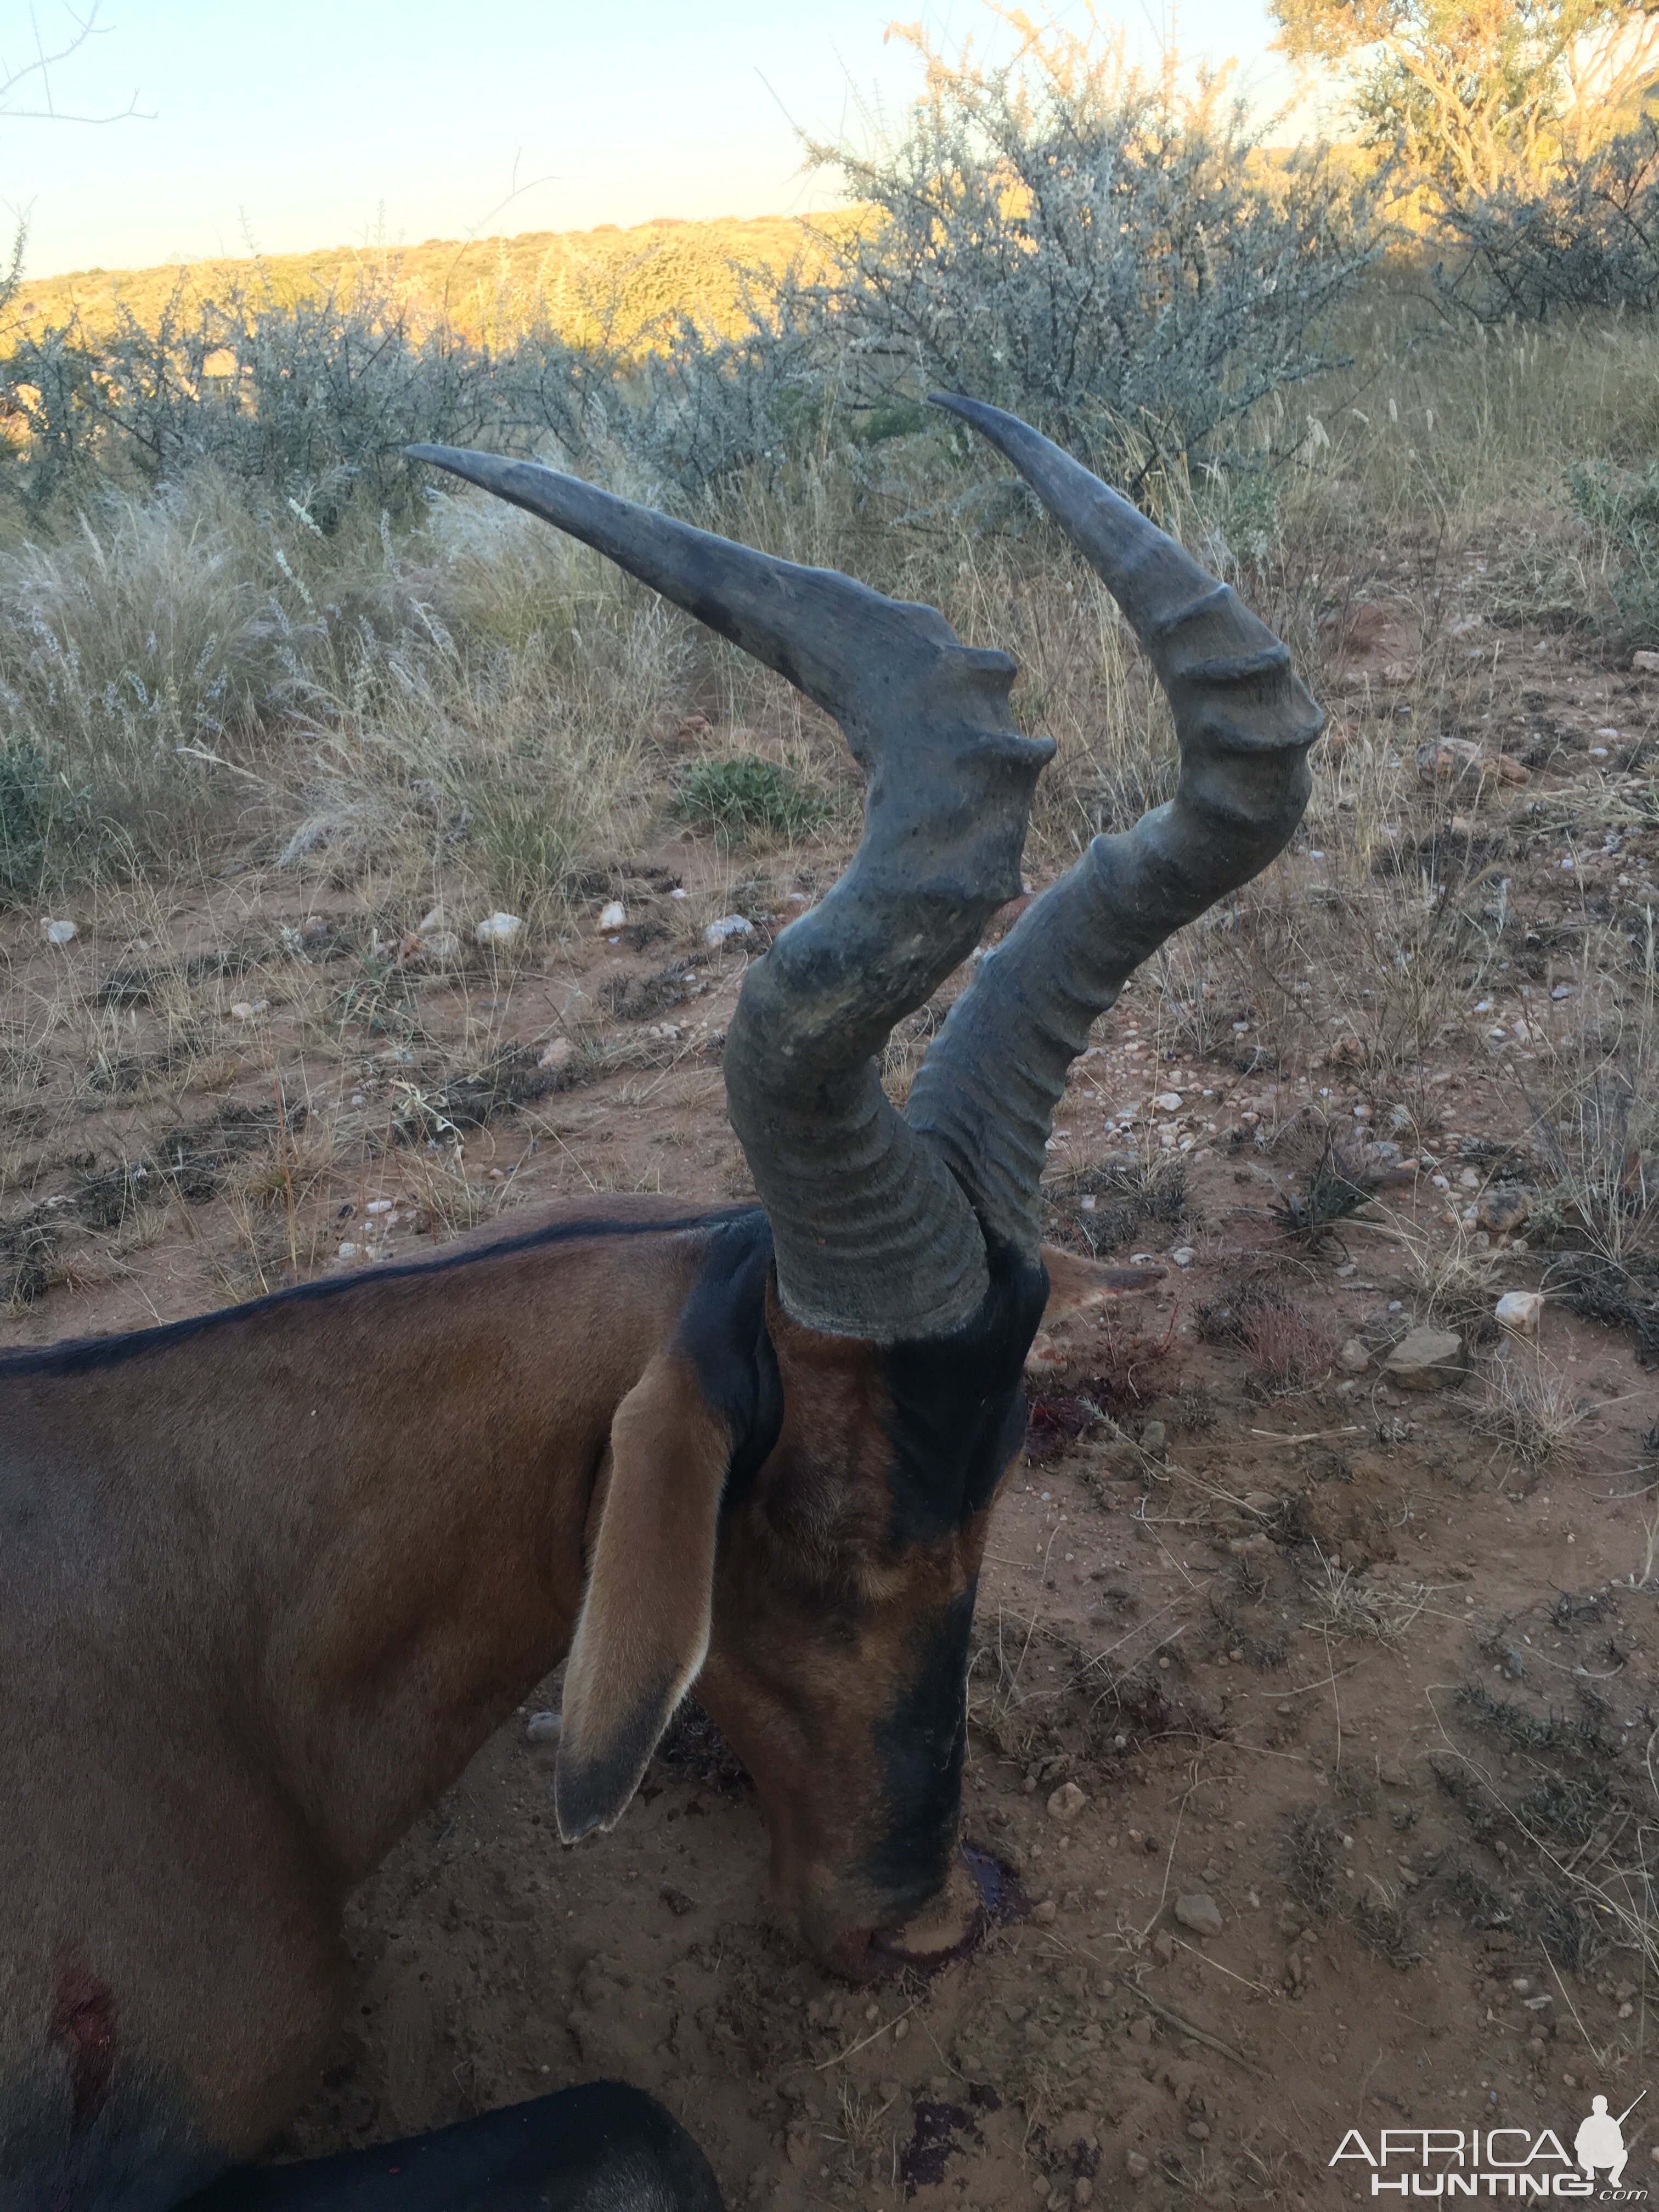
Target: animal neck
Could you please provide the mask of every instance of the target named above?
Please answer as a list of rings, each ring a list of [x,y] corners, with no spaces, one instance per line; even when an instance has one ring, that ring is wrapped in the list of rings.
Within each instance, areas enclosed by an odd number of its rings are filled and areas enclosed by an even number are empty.
[[[364,1280],[327,1296],[275,1302],[125,1361],[64,1380],[38,1426],[64,1518],[79,1522],[106,1593],[100,1618],[153,1624],[173,1676],[157,1699],[213,1699],[347,1890],[368,1873],[564,1651],[583,1591],[585,1534],[612,1418],[653,1350],[672,1332],[702,1240],[632,1227],[618,1233]]]

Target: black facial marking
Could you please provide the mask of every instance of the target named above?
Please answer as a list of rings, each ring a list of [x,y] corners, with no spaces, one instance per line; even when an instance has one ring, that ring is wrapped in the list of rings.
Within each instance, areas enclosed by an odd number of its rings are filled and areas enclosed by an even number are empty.
[[[783,1417],[783,1393],[776,1358],[765,1324],[766,1291],[773,1257],[772,1235],[763,1213],[756,1212],[723,1223],[711,1239],[708,1258],[678,1320],[676,1340],[693,1362],[706,1404],[726,1418],[733,1441],[725,1501],[730,1503],[768,1458],[779,1437]]]
[[[1022,1369],[1048,1299],[1047,1272],[1004,1246],[989,1250],[990,1284],[981,1305],[961,1330],[944,1338],[895,1346],[884,1356],[889,1403],[885,1425],[894,1448],[890,1538],[896,1548],[939,1540],[984,1508],[1023,1434],[1026,1414]]]
[[[912,1662],[904,1690],[891,1712],[872,1731],[886,1814],[881,1838],[857,1869],[858,1875],[885,1895],[915,1902],[936,1893],[947,1877],[956,1839],[966,1735],[966,1680],[968,1646],[976,1589],[973,1585],[914,1631],[908,1655]]]

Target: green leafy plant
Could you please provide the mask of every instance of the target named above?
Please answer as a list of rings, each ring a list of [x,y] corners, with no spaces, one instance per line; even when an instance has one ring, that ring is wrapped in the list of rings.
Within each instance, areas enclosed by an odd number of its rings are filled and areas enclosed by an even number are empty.
[[[1615,471],[1607,460],[1590,466],[1574,464],[1567,474],[1573,507],[1606,546],[1609,562],[1609,590],[1616,609],[1632,631],[1647,641],[1659,640],[1659,463],[1650,462],[1644,471]]]
[[[757,832],[796,839],[820,825],[828,811],[824,800],[805,787],[792,767],[748,755],[732,758],[701,760],[689,770],[679,790],[677,810],[684,819],[704,822],[733,841]]]
[[[54,831],[71,824],[84,804],[84,794],[76,794],[62,774],[52,748],[38,740],[15,733],[0,740],[0,907],[24,903],[36,893],[46,870]]]

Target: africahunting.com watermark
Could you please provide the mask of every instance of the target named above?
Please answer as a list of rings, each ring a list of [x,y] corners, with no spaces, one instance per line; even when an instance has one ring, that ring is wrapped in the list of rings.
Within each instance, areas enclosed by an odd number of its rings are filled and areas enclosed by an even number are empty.
[[[1571,2152],[1556,2130],[1506,2126],[1481,2129],[1389,2128],[1370,2136],[1350,2128],[1328,2164],[1353,2179],[1368,2168],[1370,2196],[1453,2198],[1467,2197],[1588,2197],[1625,2203],[1646,2200],[1648,2190],[1625,2182],[1629,2154],[1622,2128],[1645,2091],[1615,2117],[1605,2095],[1595,2095],[1591,2110],[1572,2136]]]

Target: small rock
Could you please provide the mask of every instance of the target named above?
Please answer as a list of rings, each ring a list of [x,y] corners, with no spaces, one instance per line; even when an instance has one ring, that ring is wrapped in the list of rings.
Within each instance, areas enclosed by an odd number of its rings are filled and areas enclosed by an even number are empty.
[[[1162,1930],[1152,1940],[1152,1948],[1155,1956],[1164,1965],[1171,1964],[1175,1955],[1175,1942],[1167,1930]]]
[[[1051,1923],[1056,1917],[1057,1907],[1054,1899],[1041,1900],[1033,1909],[1032,1918],[1037,1923],[1042,1924]]]
[[[1175,1917],[1184,1926],[1204,1937],[1220,1935],[1223,1923],[1220,1911],[1213,1899],[1206,1893],[1191,1893],[1178,1896],[1175,1908]]]
[[[1073,1782],[1068,1781],[1055,1790],[1047,1801],[1048,1813],[1052,1819],[1064,1822],[1073,1820],[1088,1802],[1085,1792]]]
[[[619,931],[627,925],[628,916],[626,907],[622,901],[612,901],[605,905],[598,916],[597,928],[602,934]]]
[[[1462,1382],[1468,1372],[1468,1358],[1462,1338],[1457,1333],[1425,1327],[1414,1328],[1389,1355],[1383,1364],[1383,1371],[1391,1382],[1407,1390],[1427,1391]]]
[[[746,937],[753,933],[753,924],[741,915],[729,915],[710,922],[703,930],[703,942],[712,949],[719,949],[732,939]]]
[[[269,1000],[262,1000],[256,1002],[239,1001],[233,1004],[230,1009],[231,1018],[240,1022],[251,1022],[269,1009]]]
[[[1633,653],[1631,666],[1633,672],[1659,673],[1659,653],[1649,650],[1642,650]],[[1659,2149],[1656,2149],[1655,2159],[1659,2161]]]
[[[348,1241],[341,1243],[337,1248],[337,1257],[342,1261],[350,1261],[356,1259],[358,1254],[358,1248],[356,1243]]]
[[[1178,1267],[1183,1269],[1190,1267],[1195,1257],[1195,1249],[1190,1246],[1182,1246],[1173,1249],[1169,1256],[1173,1263]]]
[[[78,937],[78,927],[69,920],[48,920],[42,921],[40,927],[42,937],[46,942],[55,946],[67,945]]]
[[[445,930],[449,927],[445,908],[440,903],[429,909],[416,926],[416,934],[425,936]]]
[[[1131,2179],[1136,2180],[1143,2179],[1150,2171],[1150,2160],[1143,2154],[1132,2149],[1126,2152],[1124,2162],[1126,2171]]]
[[[1196,2142],[1201,2142],[1208,2141],[1211,2130],[1207,2124],[1200,2120],[1194,2120],[1188,2123],[1186,2132],[1188,2137]]]
[[[521,935],[524,926],[521,918],[499,909],[477,924],[474,939],[480,948],[509,950]]]
[[[1460,1173],[1458,1180],[1461,1188],[1472,1191],[1479,1191],[1480,1185],[1480,1177],[1474,1168],[1465,1168]]]
[[[1407,1789],[1410,1785],[1410,1778],[1404,1765],[1397,1760],[1384,1759],[1379,1762],[1377,1770],[1378,1778],[1385,1786],[1398,1789]]]
[[[1180,1094],[1172,1091],[1155,1095],[1152,1103],[1159,1110],[1165,1113],[1173,1113],[1180,1111],[1183,1102]]]
[[[1348,1339],[1342,1346],[1337,1356],[1338,1364],[1349,1373],[1357,1374],[1364,1371],[1370,1364],[1370,1354],[1369,1349],[1359,1337],[1354,1336]]]
[[[1494,1316],[1500,1326],[1519,1335],[1537,1335],[1546,1300],[1540,1292],[1516,1291],[1505,1294],[1498,1300],[1494,1310]]]
[[[539,1057],[538,1064],[541,1069],[556,1070],[566,1065],[573,1057],[575,1048],[568,1036],[558,1035],[550,1040]]]
[[[1149,1455],[1158,1455],[1166,1449],[1166,1425],[1159,1420],[1149,1420],[1143,1425],[1140,1433],[1139,1441],[1142,1449]]]
[[[365,1210],[369,1216],[375,1217],[389,1215],[393,1210],[394,1201],[384,1198],[368,1201]]]
[[[1550,995],[1553,1001],[1565,1001],[1572,996],[1572,987],[1564,983],[1555,986],[1552,988]]]
[[[1531,1201],[1526,1193],[1519,1190],[1490,1189],[1480,1197],[1476,1208],[1477,1224],[1482,1230],[1495,1234],[1509,1234],[1519,1229],[1530,1216]]]
[[[532,1714],[526,1722],[526,1738],[531,1743],[542,1744],[558,1743],[562,1734],[562,1712],[543,1710]]]
[[[454,932],[441,928],[417,934],[409,957],[426,966],[441,967],[451,965],[459,958],[461,949],[460,939]]]

